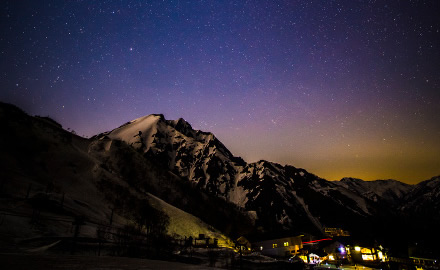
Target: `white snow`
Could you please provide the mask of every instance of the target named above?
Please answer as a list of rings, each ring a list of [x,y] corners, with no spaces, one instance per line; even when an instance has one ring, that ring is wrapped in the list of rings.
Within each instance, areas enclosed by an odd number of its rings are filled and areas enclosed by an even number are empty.
[[[357,206],[365,213],[369,215],[371,215],[371,214],[368,210],[366,202],[364,198],[360,197],[353,193],[348,190],[342,189],[338,189],[342,194],[356,202]],[[344,206],[348,207],[353,210],[356,211],[356,210],[347,205]],[[360,214],[362,214],[361,212]]]
[[[207,224],[200,219],[180,209],[169,204],[157,197],[149,193],[147,193],[149,200],[153,207],[164,212],[168,215],[170,219],[170,223],[167,229],[167,234],[174,236],[177,235],[182,237],[187,236],[198,237],[199,234],[204,234],[209,237],[218,239],[219,246],[231,246],[233,242],[229,238],[222,234],[220,231],[216,230],[211,226]]]
[[[248,201],[247,194],[246,190],[242,189],[244,188],[240,186],[235,186],[235,187],[231,189],[228,195],[228,200],[233,203],[239,206],[240,207],[244,208],[247,201]]]
[[[146,151],[150,147],[153,140],[153,136],[157,131],[157,124],[160,118],[159,116],[153,115],[143,116],[132,121],[128,124],[118,128],[109,133],[109,137],[113,139],[117,139],[122,140],[136,148],[140,147],[141,144],[138,143],[140,139],[138,135],[140,130],[142,133],[141,138],[144,142],[147,147]]]
[[[358,179],[349,178],[345,178],[340,181],[331,182],[339,186],[341,186],[358,194],[367,198],[375,201],[380,198],[390,201],[395,200],[394,196],[398,198],[402,198],[412,190],[413,186],[398,181],[392,180],[387,180],[365,181]]]

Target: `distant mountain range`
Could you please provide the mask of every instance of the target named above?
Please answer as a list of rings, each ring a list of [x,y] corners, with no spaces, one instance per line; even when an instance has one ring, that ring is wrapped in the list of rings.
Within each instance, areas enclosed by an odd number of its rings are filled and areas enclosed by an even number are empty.
[[[199,218],[211,226],[232,237],[242,234],[281,231],[296,233],[304,232],[319,236],[324,234],[324,227],[337,227],[350,231],[353,237],[378,241],[391,245],[410,245],[415,241],[431,247],[439,237],[440,217],[440,176],[416,184],[410,185],[394,180],[365,181],[353,178],[344,178],[339,181],[327,181],[303,169],[262,160],[254,163],[246,163],[242,158],[234,156],[212,133],[195,130],[183,119],[167,120],[160,114],[145,116],[129,122],[111,131],[86,139],[68,133],[52,120],[27,116],[16,107],[1,103],[0,120],[8,132],[2,134],[2,171],[17,182],[16,188],[26,189],[25,181],[32,181],[41,186],[45,179],[55,179],[60,190],[73,189],[88,190],[100,197],[101,202],[95,204],[119,205],[121,217],[128,219],[135,214],[118,199],[122,190],[130,197],[141,197],[148,193]],[[91,199],[84,197],[84,202]]]

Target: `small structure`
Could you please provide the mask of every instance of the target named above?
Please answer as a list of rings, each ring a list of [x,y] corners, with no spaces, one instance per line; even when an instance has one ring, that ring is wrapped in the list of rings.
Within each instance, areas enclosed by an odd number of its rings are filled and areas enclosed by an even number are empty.
[[[340,228],[335,228],[325,227],[324,229],[325,233],[327,236],[332,238],[337,237],[346,237],[350,236],[350,234],[349,232],[344,230]]]
[[[195,247],[207,247],[214,248],[218,247],[218,239],[216,238],[211,238],[207,236],[204,235],[206,234],[198,234],[200,235],[196,238],[192,239],[192,237],[190,237],[192,245]]]
[[[301,236],[302,235],[295,236],[259,241],[252,243],[253,249],[260,252],[264,255],[278,257],[285,257],[294,255],[299,253],[299,252],[303,247]]]
[[[375,248],[374,247],[358,246],[346,246],[346,250],[347,254],[354,263],[365,264],[373,264],[377,263],[384,262],[388,259],[385,252],[380,246]]]
[[[235,248],[235,249],[246,253],[250,253],[252,245],[251,244],[244,236],[240,236],[235,242],[234,240]]]

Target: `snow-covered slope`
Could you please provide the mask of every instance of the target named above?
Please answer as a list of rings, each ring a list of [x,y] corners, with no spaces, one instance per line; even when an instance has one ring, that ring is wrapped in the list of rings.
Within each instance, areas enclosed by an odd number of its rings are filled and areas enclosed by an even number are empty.
[[[344,216],[350,217],[353,221],[361,220],[375,213],[371,200],[356,190],[327,181],[309,173],[305,170],[264,161],[248,164],[238,157],[234,157],[231,153],[213,134],[192,129],[191,125],[183,119],[173,120],[166,120],[163,115],[150,115],[136,119],[98,137],[106,136],[114,140],[122,140],[143,153],[149,159],[195,184],[200,188],[214,195],[225,199],[254,214],[257,219],[257,224],[268,230],[278,229],[299,230],[307,228],[315,232],[322,232],[324,226],[338,226]]]
[[[227,148],[211,133],[207,133],[193,130],[188,122],[182,119],[171,121],[165,120],[163,115],[149,115],[132,121],[106,134],[109,138],[121,140],[141,151],[148,157],[152,158],[158,163],[166,167],[181,176],[189,179],[200,187],[220,196],[228,192],[231,188],[235,186],[235,181],[234,177],[241,168],[242,160],[234,158]]]
[[[31,117],[14,106],[0,103],[0,120],[4,129],[9,131],[0,133],[0,169],[2,177],[0,181],[0,250],[11,247],[27,239],[58,238],[68,238],[73,236],[72,224],[79,216],[84,222],[77,236],[95,238],[99,227],[108,225],[111,218],[112,226],[106,229],[115,231],[137,222],[142,213],[137,210],[150,206],[165,214],[169,221],[167,229],[168,234],[176,237],[195,236],[199,233],[218,238],[225,246],[230,240],[215,227],[214,219],[207,219],[211,224],[154,196],[150,192],[160,194],[159,189],[172,194],[173,188],[183,189],[184,185],[178,186],[174,182],[182,182],[179,177],[150,163],[141,155],[126,144],[103,137],[95,140],[84,139],[62,129],[60,125],[48,118]],[[188,208],[198,204],[205,204],[205,211],[212,211],[216,209],[208,204],[211,200],[206,196],[188,188],[187,194],[194,194],[193,204],[183,202],[184,198],[173,195],[175,205]],[[226,220],[225,215],[219,211],[218,216]],[[225,204],[216,203],[223,208]],[[151,117],[146,122],[155,118]]]
[[[424,215],[432,215],[433,218],[440,220],[440,215],[435,213],[440,213],[440,176],[436,176],[428,180],[421,182],[413,187],[413,189],[404,196],[405,203],[401,205],[400,209]]]
[[[172,236],[183,237],[181,236],[197,238],[200,234],[204,234],[207,237],[214,238],[218,239],[219,246],[228,247],[233,246],[233,241],[217,230],[213,227],[201,220],[201,219],[167,203],[159,198],[153,195],[148,193],[147,195],[151,204],[156,208],[161,210],[169,216],[169,224],[167,228],[167,233]]]
[[[394,180],[386,180],[364,181],[360,179],[352,178],[344,178],[339,181],[335,181],[334,183],[343,187],[359,195],[375,202],[383,202],[391,204],[395,206],[399,205],[402,201],[406,194],[408,194],[413,188],[413,186]]]

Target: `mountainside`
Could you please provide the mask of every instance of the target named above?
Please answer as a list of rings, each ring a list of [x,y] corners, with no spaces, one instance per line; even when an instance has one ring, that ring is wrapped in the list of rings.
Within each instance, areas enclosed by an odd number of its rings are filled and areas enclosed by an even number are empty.
[[[330,218],[323,218],[324,222],[334,224],[335,216],[342,217],[348,215],[354,218],[370,215],[368,203],[365,199],[348,190],[335,185],[309,173],[305,170],[264,161],[248,164],[238,157],[234,157],[228,149],[212,134],[193,130],[188,122],[181,119],[174,121],[167,120],[161,115],[151,115],[133,120],[110,132],[99,135],[116,140],[121,140],[132,146],[156,163],[187,179],[209,193],[232,202],[248,211],[256,214],[257,224],[264,230],[282,229],[287,230],[306,230],[316,233],[323,232],[323,224],[321,223],[319,205],[332,205],[329,211],[335,215]]]
[[[105,138],[91,140],[82,138],[62,129],[60,125],[48,117],[31,117],[12,105],[0,103],[0,121],[4,132],[0,132],[0,202],[0,249],[19,247],[33,243],[34,247],[43,242],[46,248],[73,237],[72,224],[77,221],[83,223],[78,233],[78,237],[95,239],[98,231],[105,227],[108,233],[118,233],[122,230],[140,226],[156,235],[162,230],[167,234],[174,237],[196,237],[200,233],[219,239],[219,244],[230,245],[229,235],[244,234],[251,226],[251,220],[234,205],[223,200],[206,194],[174,174],[155,165],[124,142]],[[209,215],[212,211],[216,211],[216,215]]]
[[[437,176],[425,181],[421,182],[413,187],[411,191],[404,195],[404,199],[405,203],[401,205],[400,209],[403,211],[409,211],[413,214],[422,215],[426,215],[430,216],[437,221],[440,221],[440,215],[434,213],[440,213],[440,176]]]
[[[393,205],[393,207],[397,207],[403,203],[404,197],[413,189],[412,185],[407,184],[394,180],[386,180],[364,181],[360,179],[352,178],[344,178],[339,181],[333,182],[363,197],[376,202],[384,202]]]
[[[121,140],[141,151],[148,157],[179,175],[188,179],[197,184],[197,186],[208,191],[212,194],[223,196],[236,187],[236,181],[235,177],[245,163],[240,158],[234,158],[227,148],[212,134],[193,130],[188,122],[181,119],[174,121],[169,121],[164,119],[163,115],[149,115],[132,121],[106,134],[109,138],[114,139]],[[240,205],[244,204],[241,198],[238,190],[238,197],[233,201]]]
[[[436,198],[438,191],[429,191],[427,187],[434,184],[409,185],[393,180],[363,181],[359,179],[347,178],[337,181],[328,181],[312,174],[303,169],[278,164],[266,161],[247,163],[239,157],[235,157],[213,134],[192,129],[191,125],[184,120],[166,120],[163,115],[149,115],[129,122],[114,130],[100,135],[116,140],[122,140],[142,153],[155,163],[173,172],[211,194],[226,199],[255,215],[257,227],[264,231],[282,230],[305,231],[316,234],[322,233],[324,227],[342,227],[356,234],[372,235],[381,234],[385,237],[389,233],[394,231],[393,226],[402,222],[407,222],[409,211],[405,211],[405,205],[418,212],[414,205],[420,204],[416,198],[425,197]],[[414,198],[409,194],[416,194]]]

